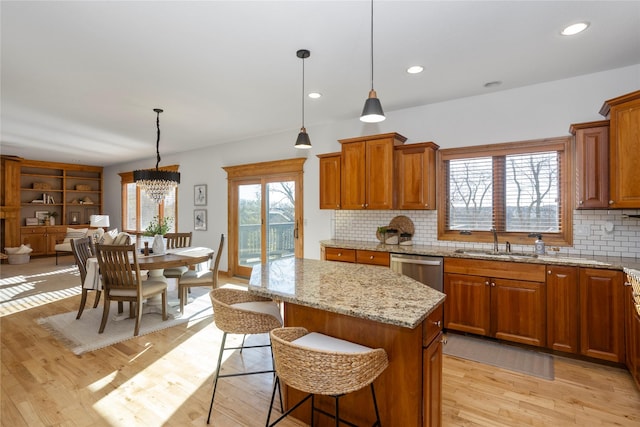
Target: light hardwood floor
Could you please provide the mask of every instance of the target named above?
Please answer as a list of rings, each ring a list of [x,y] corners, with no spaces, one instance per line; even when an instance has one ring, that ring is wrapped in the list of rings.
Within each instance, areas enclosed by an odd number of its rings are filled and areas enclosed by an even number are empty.
[[[36,319],[63,312],[76,310],[80,299],[75,281],[48,283],[51,292],[38,292],[38,283],[47,279],[35,276],[26,281],[18,275],[37,268],[55,267],[53,259],[36,259],[26,266],[1,266],[0,295],[15,302],[2,304],[0,323],[1,339],[1,426],[205,426],[219,342],[222,334],[209,319],[134,338],[107,348],[76,356],[36,323]],[[555,381],[548,381],[476,363],[445,356],[443,375],[443,426],[640,426],[640,393],[625,370],[555,356]],[[272,378],[268,374],[220,380],[211,426],[264,426],[271,390]],[[224,362],[225,370],[251,368],[265,364],[269,357],[266,351],[254,350],[232,355]],[[281,425],[286,427],[303,425],[288,418]],[[224,283],[243,283],[238,279],[222,279]]]

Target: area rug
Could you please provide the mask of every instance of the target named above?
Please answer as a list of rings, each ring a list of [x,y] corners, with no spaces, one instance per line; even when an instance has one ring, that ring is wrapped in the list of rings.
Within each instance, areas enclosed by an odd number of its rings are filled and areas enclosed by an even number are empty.
[[[65,313],[38,319],[37,322],[77,355],[109,346],[113,344],[133,338],[135,319],[131,319],[126,316],[120,320],[114,320],[117,313],[117,303],[113,301],[110,310],[110,317],[102,334],[98,333],[103,311],[102,300],[96,309],[86,307],[80,319],[76,319],[77,311]],[[185,312],[182,316],[175,307],[170,307],[168,320],[163,321],[161,314],[151,313],[143,314],[140,326],[139,336],[189,322],[194,322],[212,316],[212,307],[207,288],[193,288],[190,297],[190,302],[185,305]],[[169,301],[175,300],[177,296],[169,293]],[[128,304],[125,303],[125,314],[128,314]],[[93,303],[93,295],[88,300]]]
[[[554,380],[554,371],[553,356],[533,350],[529,350],[510,345],[479,338],[450,333],[446,336],[446,343],[443,347],[443,353],[447,355],[474,361],[498,367],[504,369],[526,374],[550,380]]]

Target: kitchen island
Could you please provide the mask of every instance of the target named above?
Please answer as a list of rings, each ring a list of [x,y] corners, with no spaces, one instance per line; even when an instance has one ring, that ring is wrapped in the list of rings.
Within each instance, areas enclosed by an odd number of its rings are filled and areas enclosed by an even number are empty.
[[[374,348],[384,348],[389,358],[389,366],[376,381],[376,394],[383,425],[422,426],[431,425],[434,417],[439,418],[441,399],[440,391],[441,381],[441,313],[445,295],[421,283],[383,267],[306,259],[288,258],[253,267],[248,291],[284,302],[284,326],[298,326]],[[375,419],[369,390],[366,388],[341,398],[341,417],[359,425],[371,425]],[[288,388],[285,394],[285,406],[293,405],[303,394]],[[333,413],[333,399],[317,399],[321,408]],[[309,408],[302,406],[294,415],[309,423]],[[331,424],[331,420],[326,417],[319,417],[320,425]]]

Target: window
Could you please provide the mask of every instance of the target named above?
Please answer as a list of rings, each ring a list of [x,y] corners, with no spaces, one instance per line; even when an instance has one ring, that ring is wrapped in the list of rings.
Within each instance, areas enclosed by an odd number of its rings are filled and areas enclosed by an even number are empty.
[[[147,197],[137,186],[133,181],[133,172],[127,172],[125,173],[120,173],[121,179],[122,213],[122,225],[123,231],[133,234],[142,234],[148,226],[151,221],[157,216],[161,218],[170,217],[173,219],[170,231],[176,231],[178,215],[177,202],[177,188],[162,203],[157,204]],[[179,166],[175,166],[163,167],[162,169],[177,171]]]
[[[533,244],[529,234],[542,234],[548,243],[559,245],[570,245],[572,240],[569,195],[570,181],[568,171],[570,138],[555,138],[549,139],[441,150],[440,155],[441,186],[439,197],[438,237],[442,240],[456,240],[474,242],[493,242],[493,236],[490,230],[494,227],[510,243]]]

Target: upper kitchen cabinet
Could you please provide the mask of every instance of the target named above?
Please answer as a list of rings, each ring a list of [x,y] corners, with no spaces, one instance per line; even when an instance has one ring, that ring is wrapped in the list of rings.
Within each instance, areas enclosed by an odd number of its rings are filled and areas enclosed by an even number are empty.
[[[604,116],[609,117],[610,123],[609,144],[610,148],[609,153],[609,208],[640,208],[640,168],[636,165],[640,164],[640,90],[606,101],[599,112]]]
[[[570,132],[574,135],[575,143],[576,175],[576,209],[589,209],[606,208],[609,204],[609,120],[570,125]]]
[[[319,185],[320,209],[340,209],[341,197],[341,152],[332,153],[317,155],[319,159]]]
[[[436,167],[435,156],[439,146],[432,142],[425,142],[416,144],[400,145],[395,147],[396,176],[395,209],[428,210],[436,209]]]
[[[394,147],[402,144],[406,141],[405,137],[396,133],[383,134],[339,140],[342,145],[341,158],[341,209],[352,210],[373,209],[378,210],[393,209],[394,179]]]

